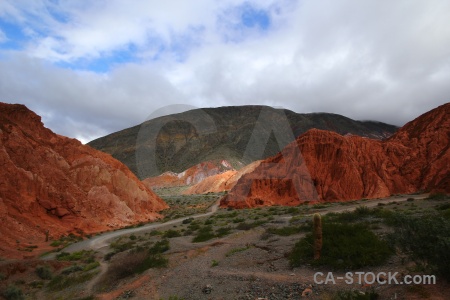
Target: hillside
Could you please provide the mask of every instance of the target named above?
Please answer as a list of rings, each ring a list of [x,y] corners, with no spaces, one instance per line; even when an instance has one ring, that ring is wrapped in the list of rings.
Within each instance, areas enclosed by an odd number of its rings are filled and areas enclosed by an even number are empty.
[[[355,121],[340,115],[324,113],[300,114],[287,110],[281,110],[263,106],[234,106],[226,107],[198,109],[153,119],[136,126],[114,133],[90,142],[89,145],[97,149],[108,153],[125,164],[141,179],[159,175],[168,171],[179,173],[201,162],[226,159],[237,169],[256,160],[268,157],[277,153],[297,136],[312,128],[333,131],[342,135],[349,134],[378,139],[388,138],[397,130],[396,126],[370,121]],[[252,150],[253,146],[247,149],[251,137],[255,132],[262,137],[269,137],[264,149]],[[274,127],[287,132],[280,132],[283,137],[279,142],[271,132]],[[290,128],[280,128],[279,124],[283,124],[286,118]],[[259,119],[261,112],[264,112],[264,118]]]
[[[271,205],[296,205],[305,201],[335,201],[384,197],[399,193],[410,193],[420,191],[433,191],[450,192],[450,153],[449,149],[450,135],[450,104],[445,104],[427,113],[408,123],[389,139],[382,141],[362,138],[357,136],[343,136],[333,132],[314,129],[300,136],[276,155],[265,160],[252,172],[241,177],[230,193],[221,200],[221,206],[240,208]]]
[[[216,176],[221,174],[227,171],[233,172],[234,170],[228,161],[224,160],[220,161],[211,161],[203,162],[192,167],[180,173],[166,172],[158,176],[152,177],[147,178],[142,181],[147,187],[151,189],[155,188],[170,187],[179,186],[194,185],[198,184],[208,178]]]
[[[43,243],[48,232],[50,239],[57,239],[62,235],[71,232],[78,234],[98,232],[141,222],[151,221],[159,218],[158,211],[167,208],[166,204],[140,181],[126,166],[109,155],[82,144],[77,140],[58,135],[43,126],[40,117],[22,105],[16,105],[0,103],[0,162],[2,167],[0,171],[0,219],[2,223],[0,230],[0,256],[18,256],[17,249],[26,245]]]

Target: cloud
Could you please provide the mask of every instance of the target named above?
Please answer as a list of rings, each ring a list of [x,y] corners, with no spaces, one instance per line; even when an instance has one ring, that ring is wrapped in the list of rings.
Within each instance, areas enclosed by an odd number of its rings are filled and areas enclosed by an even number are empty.
[[[42,115],[45,124],[59,133],[87,140],[140,123],[155,110],[166,105],[182,103],[200,107],[252,104],[280,106],[299,112],[333,112],[357,119],[372,119],[400,125],[441,104],[449,101],[450,83],[450,2],[441,0],[388,2],[344,0],[298,1],[289,0],[243,1],[238,0],[216,1],[199,0],[191,1],[79,1],[59,2],[42,0],[30,1],[0,1],[0,26],[9,39],[20,39],[15,48],[0,47],[0,101],[24,103]]]
[[[8,39],[5,33],[0,29],[0,44],[6,42]]]

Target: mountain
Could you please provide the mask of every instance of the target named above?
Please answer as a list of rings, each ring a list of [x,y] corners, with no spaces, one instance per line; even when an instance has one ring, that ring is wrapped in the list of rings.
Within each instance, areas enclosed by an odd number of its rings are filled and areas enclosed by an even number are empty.
[[[381,141],[354,136],[344,136],[328,131],[313,129],[300,136],[276,155],[265,160],[253,171],[241,177],[235,186],[221,201],[221,206],[238,208],[271,205],[296,205],[305,201],[339,201],[366,198],[384,197],[399,193],[410,193],[420,191],[436,191],[450,193],[450,153],[449,149],[450,133],[450,104],[448,103],[427,113],[408,123],[389,139]]]
[[[160,216],[157,212],[168,207],[159,197],[150,190],[123,164],[109,155],[82,144],[77,140],[58,135],[43,126],[40,117],[22,105],[0,103],[0,176],[0,219],[2,223],[0,230],[0,256],[17,256],[17,249],[23,245],[43,243],[47,232],[52,239],[71,232],[78,233],[90,233],[107,230],[141,222],[156,220]]]
[[[299,135],[312,128],[334,131],[342,135],[349,134],[378,139],[388,138],[399,128],[395,126],[373,121],[355,121],[340,115],[325,113],[300,114],[287,110],[273,108],[265,106],[233,106],[226,107],[197,109],[178,114],[164,116],[147,121],[141,124],[106,136],[95,140],[88,143],[92,147],[110,154],[125,164],[141,179],[159,175],[168,171],[179,173],[201,162],[224,159],[230,162],[234,168],[238,169],[247,164],[276,154]],[[256,148],[255,142],[262,141]]]
[[[225,160],[220,161],[211,161],[203,162],[192,167],[180,173],[176,173],[168,171],[158,176],[154,177],[150,177],[143,180],[143,183],[149,188],[154,188],[171,187],[178,186],[195,185],[212,176],[221,174],[226,171],[234,171],[234,170],[230,163]]]

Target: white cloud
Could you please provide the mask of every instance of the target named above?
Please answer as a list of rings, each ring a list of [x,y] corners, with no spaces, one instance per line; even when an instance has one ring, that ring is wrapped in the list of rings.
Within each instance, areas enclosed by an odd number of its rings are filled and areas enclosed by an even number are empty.
[[[6,42],[8,39],[5,33],[0,29],[0,44]]]
[[[0,101],[24,103],[43,115],[46,125],[60,133],[86,140],[139,123],[154,110],[168,104],[185,103],[200,107],[225,105],[262,104],[281,106],[300,112],[324,111],[338,113],[357,119],[373,119],[400,125],[450,99],[450,2],[441,0],[380,2],[347,0],[343,1],[245,1],[257,9],[264,9],[272,22],[267,30],[239,27],[239,14],[236,10],[228,17],[231,8],[241,7],[244,1],[118,1],[69,1],[60,6],[56,1],[35,1],[0,2],[0,17],[18,22],[30,38],[25,49],[0,55]],[[52,63],[90,61],[111,56],[112,68],[106,74],[62,68]],[[113,56],[118,51],[126,52],[131,47],[135,50],[136,62],[119,63]],[[234,35],[235,39],[225,40],[228,35]]]

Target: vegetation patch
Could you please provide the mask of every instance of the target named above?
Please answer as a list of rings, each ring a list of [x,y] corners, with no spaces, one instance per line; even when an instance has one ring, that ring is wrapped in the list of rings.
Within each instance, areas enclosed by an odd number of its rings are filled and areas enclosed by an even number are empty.
[[[47,288],[52,291],[60,291],[65,289],[71,286],[80,284],[88,281],[92,279],[97,273],[97,271],[93,272],[89,272],[70,275],[69,276],[59,275],[56,276],[48,283]]]
[[[25,299],[22,291],[20,288],[14,285],[9,285],[2,293],[3,297],[8,300],[20,300]]]
[[[40,266],[36,267],[35,271],[39,278],[46,280],[48,280],[52,278],[52,273],[49,267],[45,265],[46,266]]]
[[[234,248],[228,251],[225,255],[227,257],[229,257],[237,253],[245,251],[251,247],[243,247],[241,248]]]
[[[355,269],[368,266],[375,266],[383,264],[390,256],[393,252],[386,242],[380,239],[363,224],[346,224],[323,222],[323,240],[322,253],[319,259],[313,261],[313,234],[309,233],[302,239],[296,243],[290,255],[290,260],[291,266],[295,267],[305,263],[310,263],[313,265],[323,265],[330,266],[336,269]]]
[[[389,218],[389,224],[393,226],[395,232],[389,235],[389,240],[403,250],[411,254],[412,258],[418,263],[424,265],[426,269],[436,272],[445,278],[450,282],[450,219],[434,214],[415,216],[406,215],[402,213],[397,213]]]
[[[62,252],[56,256],[57,260],[62,261],[82,261],[86,263],[90,263],[95,261],[94,252],[95,251],[89,250],[84,250],[72,253]]]

